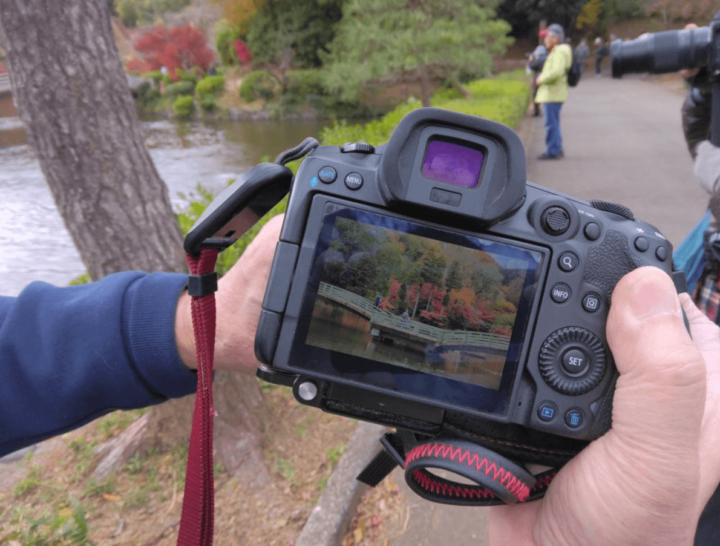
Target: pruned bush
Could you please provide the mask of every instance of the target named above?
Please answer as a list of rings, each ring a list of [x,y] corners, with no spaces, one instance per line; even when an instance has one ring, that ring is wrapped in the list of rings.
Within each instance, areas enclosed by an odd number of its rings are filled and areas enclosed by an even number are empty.
[[[165,90],[165,96],[171,99],[173,99],[182,95],[192,95],[196,86],[192,82],[186,81],[178,81],[180,82],[173,83],[166,85]]]
[[[224,77],[221,75],[216,75],[214,76],[208,76],[199,81],[196,86],[196,91],[197,97],[201,100],[209,96],[217,96],[222,93],[224,85]]]
[[[187,71],[179,68],[176,68],[175,72],[180,81],[184,81],[191,82],[194,84],[196,84],[198,80],[201,73],[196,67],[192,69]]]
[[[161,71],[157,70],[153,71],[151,71],[141,74],[141,77],[147,79],[152,79],[155,83],[156,85],[163,81],[163,75]]]
[[[187,118],[191,116],[194,111],[194,96],[185,95],[187,96],[180,96],[174,101],[173,106],[173,113],[178,117],[183,118]]]
[[[266,71],[262,70],[250,72],[243,80],[239,89],[239,96],[246,102],[253,102],[261,97],[265,102],[273,98],[277,97],[280,91],[280,85],[276,78]]]
[[[215,109],[217,100],[222,93],[224,86],[224,77],[221,75],[216,75],[214,76],[208,76],[199,81],[196,86],[196,94],[199,103],[202,109],[207,111],[211,111]]]
[[[325,95],[325,90],[323,86],[321,72],[318,70],[294,70],[285,72],[286,82],[284,94],[294,98],[317,97]]]

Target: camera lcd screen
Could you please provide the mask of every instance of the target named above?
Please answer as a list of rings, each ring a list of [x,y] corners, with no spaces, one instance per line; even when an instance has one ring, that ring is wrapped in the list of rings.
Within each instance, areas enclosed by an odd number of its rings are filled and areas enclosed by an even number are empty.
[[[298,347],[297,362],[304,367],[382,387],[497,413],[502,413],[516,372],[518,358],[536,288],[542,253],[502,242],[450,232],[363,210],[328,205],[317,243],[302,315],[309,318],[303,331],[306,354]]]
[[[422,166],[422,173],[425,178],[462,187],[473,188],[477,186],[484,158],[483,153],[479,150],[444,140],[430,140],[427,145]]]

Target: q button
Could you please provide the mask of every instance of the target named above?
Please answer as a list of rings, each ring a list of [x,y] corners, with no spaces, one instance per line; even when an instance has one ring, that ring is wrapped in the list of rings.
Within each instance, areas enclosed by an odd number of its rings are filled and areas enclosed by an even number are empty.
[[[574,271],[577,267],[579,263],[579,259],[574,253],[570,252],[566,252],[561,254],[558,261],[558,264],[561,270],[565,272],[570,272]]]

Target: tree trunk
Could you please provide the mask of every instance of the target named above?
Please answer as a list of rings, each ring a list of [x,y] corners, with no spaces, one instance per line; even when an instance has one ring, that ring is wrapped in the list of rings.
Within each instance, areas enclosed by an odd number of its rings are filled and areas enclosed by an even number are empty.
[[[429,79],[425,65],[422,62],[418,64],[418,73],[420,77],[421,89],[421,100],[424,107],[431,107],[431,97]]]
[[[26,0],[22,2],[0,0],[0,39],[5,50],[16,104],[41,167],[68,230],[92,279],[97,280],[108,274],[129,269],[148,271],[185,271],[180,231],[172,212],[166,187],[160,178],[144,145],[135,108],[113,39],[107,2]]]
[[[59,211],[92,279],[97,280],[108,274],[129,270],[186,272],[180,229],[172,211],[167,189],[157,172],[144,144],[134,104],[113,38],[108,3],[104,0],[0,0],[0,44],[5,50],[15,102]],[[215,393],[216,406],[232,419],[225,421],[222,415],[215,425],[221,436],[218,449],[222,463],[230,470],[239,470],[236,454],[224,445],[224,437],[235,446],[242,440],[249,461],[261,460],[260,430],[256,416],[261,399],[255,378],[237,375],[217,379]],[[156,409],[145,431],[158,437],[145,439],[154,442],[189,438],[193,396],[165,403]],[[251,463],[252,471],[262,475],[264,470]]]

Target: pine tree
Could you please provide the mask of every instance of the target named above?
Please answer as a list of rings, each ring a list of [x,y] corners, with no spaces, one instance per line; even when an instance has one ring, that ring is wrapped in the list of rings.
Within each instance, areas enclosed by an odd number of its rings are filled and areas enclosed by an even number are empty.
[[[348,0],[343,9],[343,16],[335,38],[329,47],[330,54],[322,56],[325,69],[325,84],[330,92],[338,94],[342,100],[354,101],[364,84],[388,76],[417,78],[421,84],[423,105],[430,106],[431,80],[442,79],[457,83],[463,75],[484,75],[492,68],[492,55],[501,55],[512,41],[507,35],[511,28],[506,22],[496,18],[492,2],[485,2],[482,7],[476,0]]]

